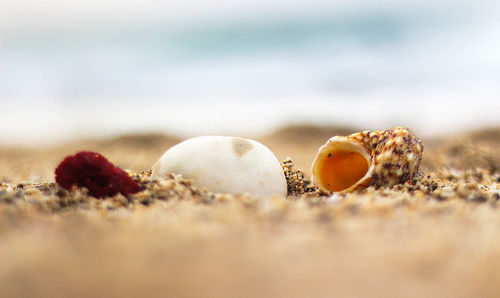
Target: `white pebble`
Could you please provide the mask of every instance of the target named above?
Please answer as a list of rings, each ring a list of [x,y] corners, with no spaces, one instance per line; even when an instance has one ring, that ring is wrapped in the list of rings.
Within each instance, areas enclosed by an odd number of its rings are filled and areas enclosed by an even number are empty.
[[[174,146],[165,152],[153,167],[152,176],[157,178],[163,177],[168,173],[176,173],[193,180],[194,185],[205,188],[210,191],[222,193],[248,193],[254,196],[265,197],[277,195],[286,197],[287,191],[287,185],[283,170],[277,158],[267,147],[256,141],[237,137],[219,136],[204,136],[189,139]]]

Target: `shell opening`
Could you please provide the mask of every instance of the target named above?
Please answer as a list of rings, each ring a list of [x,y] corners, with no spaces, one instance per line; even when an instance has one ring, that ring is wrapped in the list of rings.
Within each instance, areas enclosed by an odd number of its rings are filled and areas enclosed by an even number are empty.
[[[344,150],[336,150],[328,154],[320,165],[318,178],[323,186],[330,191],[335,192],[341,191],[349,188],[365,176],[369,169],[369,162],[361,153]]]

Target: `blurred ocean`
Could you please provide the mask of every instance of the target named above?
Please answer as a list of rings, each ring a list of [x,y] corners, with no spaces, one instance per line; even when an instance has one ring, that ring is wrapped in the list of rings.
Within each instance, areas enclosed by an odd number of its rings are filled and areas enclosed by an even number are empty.
[[[258,4],[251,8],[223,1],[219,10],[204,2],[207,12],[202,9],[195,15],[184,15],[188,8],[165,4],[157,9],[120,12],[111,2],[101,10],[86,10],[80,15],[78,5],[64,7],[58,12],[51,12],[40,5],[26,12],[21,4],[9,0],[2,21],[0,52],[0,144],[47,142],[71,138],[149,131],[156,131],[185,136],[204,134],[261,134],[288,123],[339,124],[369,129],[383,129],[395,125],[407,125],[418,133],[443,135],[461,130],[500,124],[500,5],[493,1],[385,1],[367,4],[359,1],[323,2],[310,6],[294,1],[295,6]],[[48,6],[62,4],[57,0],[48,0]]]

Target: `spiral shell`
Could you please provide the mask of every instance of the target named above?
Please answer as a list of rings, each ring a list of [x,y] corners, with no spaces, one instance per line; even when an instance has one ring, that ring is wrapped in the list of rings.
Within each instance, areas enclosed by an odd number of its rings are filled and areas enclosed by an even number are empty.
[[[397,127],[384,131],[365,131],[346,136],[334,136],[321,146],[312,166],[312,181],[318,188],[327,193],[336,192],[349,192],[365,188],[371,185],[382,186],[390,186],[402,183],[414,177],[418,172],[424,147],[422,143],[409,129],[402,127]]]

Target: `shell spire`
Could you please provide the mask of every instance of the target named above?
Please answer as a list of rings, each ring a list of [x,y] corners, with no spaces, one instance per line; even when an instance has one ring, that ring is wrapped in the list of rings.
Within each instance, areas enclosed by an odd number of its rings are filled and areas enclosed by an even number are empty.
[[[365,131],[346,136],[335,136],[331,138],[320,148],[312,167],[312,179],[315,185],[323,191],[328,193],[333,192],[346,192],[358,190],[372,185],[381,186],[390,186],[402,183],[414,177],[418,172],[424,147],[422,143],[409,129],[402,127],[397,127],[384,131]]]

